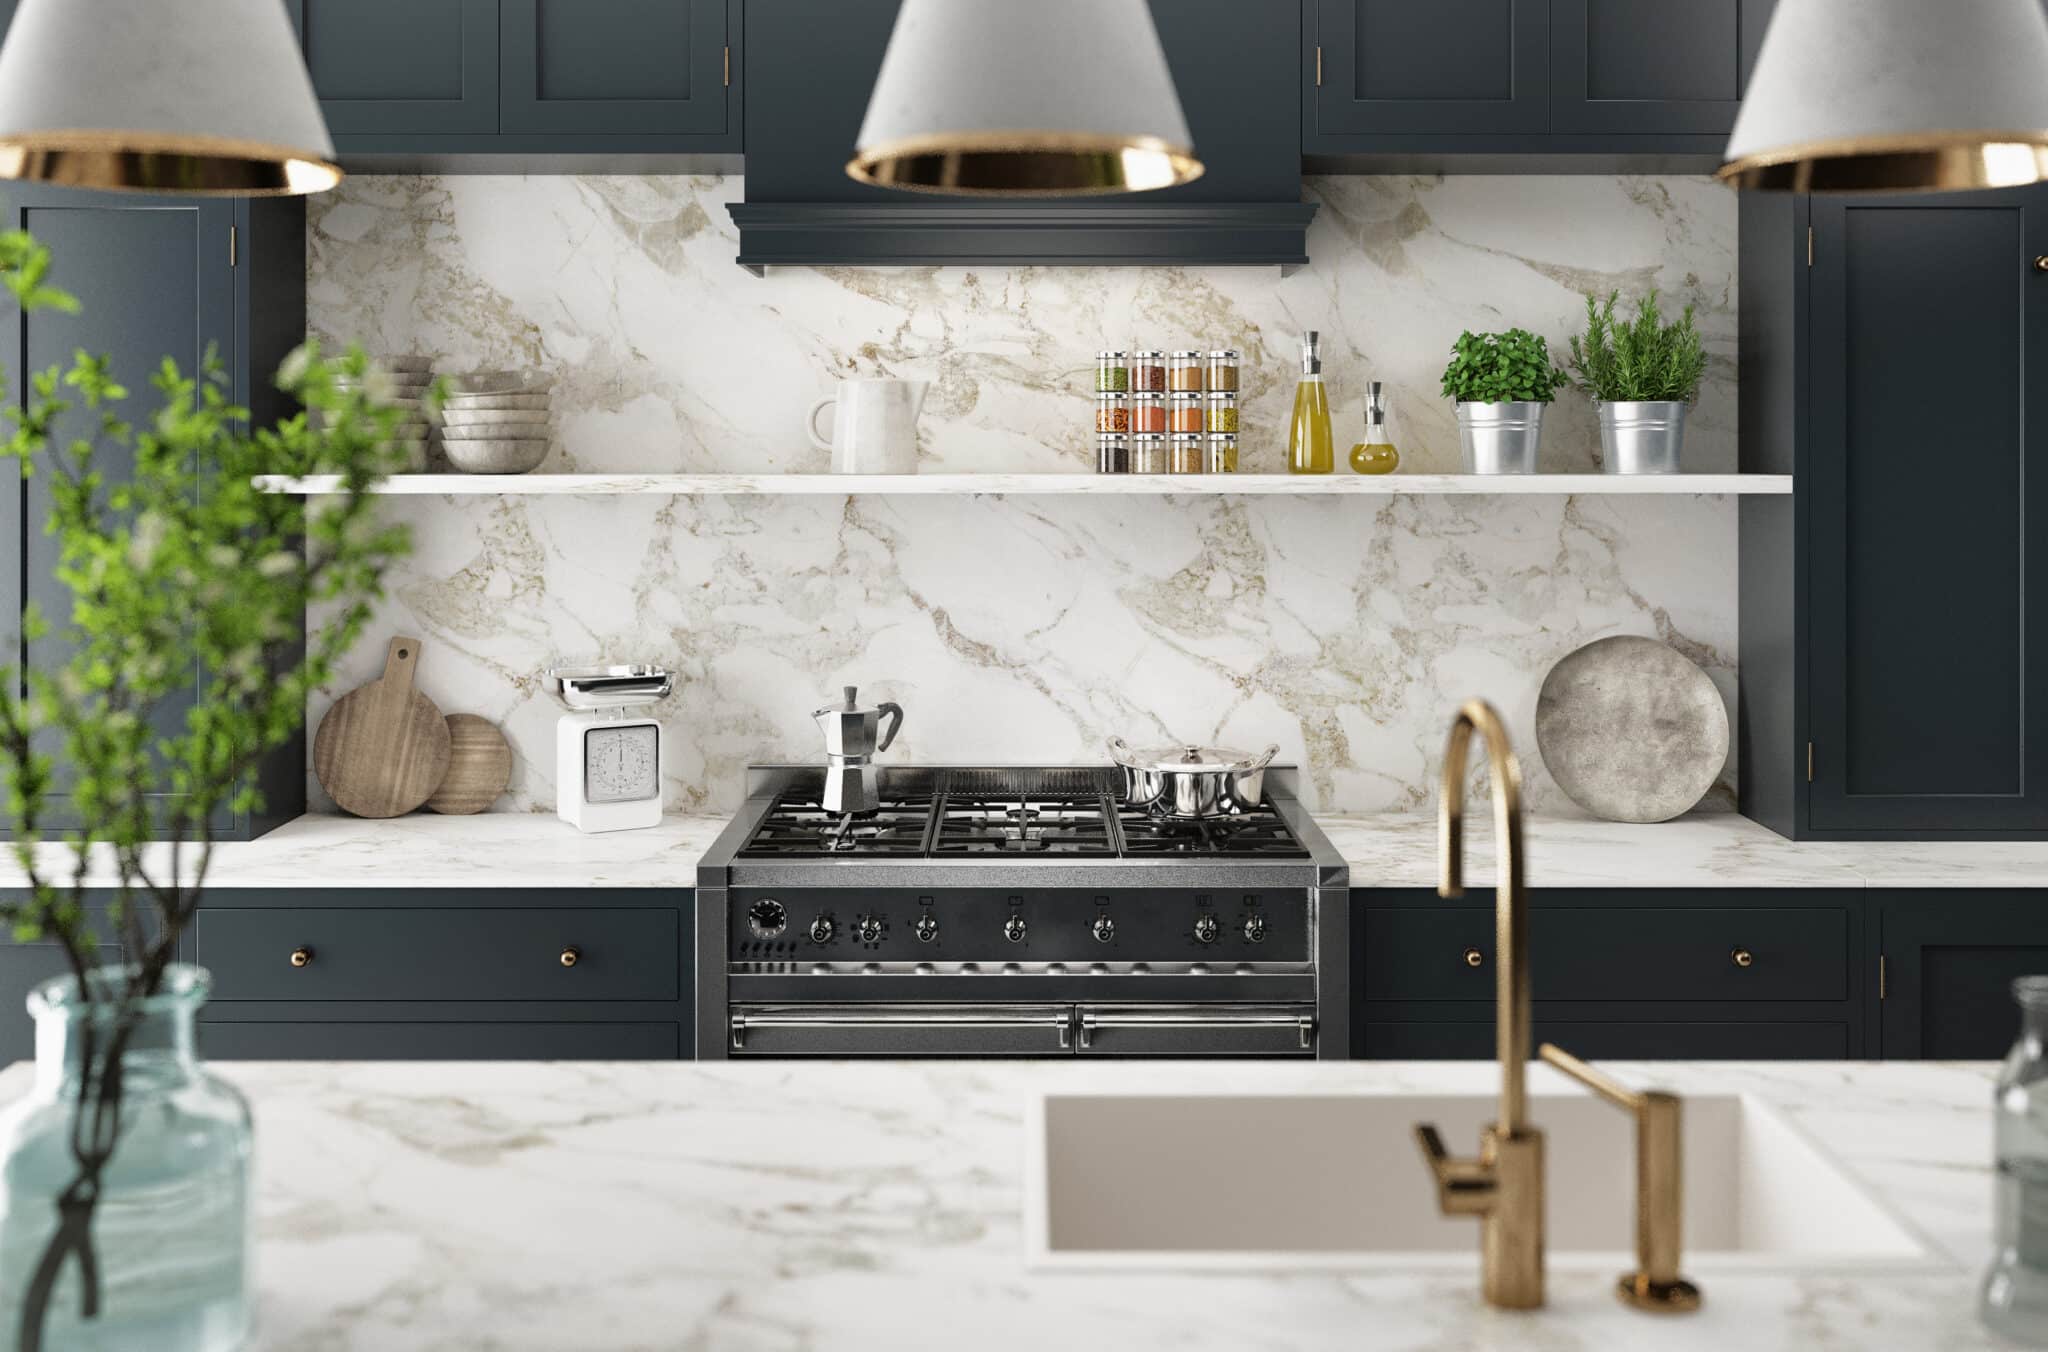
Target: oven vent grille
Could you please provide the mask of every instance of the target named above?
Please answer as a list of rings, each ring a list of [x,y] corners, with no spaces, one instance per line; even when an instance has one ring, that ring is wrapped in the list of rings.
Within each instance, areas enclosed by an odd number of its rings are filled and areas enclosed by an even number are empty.
[[[963,798],[991,799],[1047,797],[1089,797],[1118,792],[1120,787],[1114,770],[1106,767],[1019,767],[951,769],[944,772],[943,789],[950,795]]]

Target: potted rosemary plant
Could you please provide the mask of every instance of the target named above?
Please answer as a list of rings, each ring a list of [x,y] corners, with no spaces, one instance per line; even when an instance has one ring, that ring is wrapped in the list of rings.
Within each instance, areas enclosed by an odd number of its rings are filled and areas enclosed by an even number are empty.
[[[1686,415],[1704,373],[1705,356],[1690,304],[1677,321],[1665,322],[1659,311],[1655,289],[1644,296],[1633,322],[1616,322],[1614,312],[1619,292],[1611,292],[1603,303],[1588,294],[1586,334],[1570,339],[1575,383],[1594,399],[1599,420],[1604,470],[1620,474],[1680,473]]]
[[[1500,333],[1477,334],[1467,331],[1460,335],[1442,379],[1442,393],[1455,401],[1464,468],[1468,474],[1524,474],[1537,472],[1542,413],[1566,377],[1553,365],[1544,338],[1519,328]]]
[[[194,1036],[208,975],[173,959],[204,894],[219,816],[256,805],[250,767],[302,724],[307,696],[362,631],[385,568],[409,547],[406,531],[377,524],[368,491],[403,455],[392,439],[403,414],[379,400],[376,376],[359,350],[332,362],[307,346],[287,360],[277,382],[319,414],[260,429],[228,401],[219,369],[187,376],[168,361],[152,376],[161,407],[132,427],[116,411],[128,395],[104,359],[78,353],[70,370],[34,372],[5,447],[25,475],[44,476],[65,614],[25,614],[20,636],[42,660],[0,668],[0,774],[19,882],[0,897],[0,912],[18,940],[54,940],[70,972],[37,988],[28,1002],[38,1022],[35,1086],[0,1112],[0,1334],[22,1352],[61,1347],[206,1352],[243,1346],[249,1333],[250,1118],[241,1096],[200,1064]],[[23,309],[77,309],[74,299],[46,284],[50,255],[24,232],[0,233],[0,280]],[[340,491],[316,499],[258,491],[256,474],[336,474]],[[303,615],[310,602],[333,603],[337,619],[303,640]],[[198,701],[189,703],[194,671],[205,673]]]

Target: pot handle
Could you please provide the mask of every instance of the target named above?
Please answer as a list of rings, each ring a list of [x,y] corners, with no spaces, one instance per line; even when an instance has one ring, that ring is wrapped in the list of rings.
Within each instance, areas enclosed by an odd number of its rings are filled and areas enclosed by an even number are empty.
[[[1264,751],[1235,767],[1236,771],[1247,772],[1262,770],[1275,758],[1280,749],[1279,744],[1275,743],[1268,746]]]
[[[1131,752],[1125,740],[1120,735],[1112,735],[1106,739],[1105,745],[1110,753],[1113,763],[1122,766],[1129,766],[1131,762]]]
[[[885,702],[877,706],[880,718],[889,720],[888,729],[876,748],[877,752],[886,751],[895,738],[902,725],[904,715],[901,706],[894,702]]]

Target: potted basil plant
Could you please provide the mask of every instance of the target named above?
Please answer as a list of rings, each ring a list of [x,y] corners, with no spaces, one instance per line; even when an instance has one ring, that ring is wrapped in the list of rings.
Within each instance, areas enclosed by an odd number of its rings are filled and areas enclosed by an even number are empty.
[[[1566,375],[1552,364],[1545,339],[1519,328],[1500,333],[1477,334],[1467,331],[1460,335],[1442,379],[1442,393],[1455,401],[1464,470],[1476,474],[1524,474],[1537,472],[1542,413]]]
[[[1588,294],[1586,334],[1570,339],[1575,383],[1595,400],[1599,422],[1604,470],[1619,474],[1679,473],[1687,410],[1696,397],[1706,360],[1691,304],[1676,321],[1664,322],[1654,289],[1640,302],[1634,322],[1616,322],[1614,311],[1619,294],[1612,291],[1602,303]]]

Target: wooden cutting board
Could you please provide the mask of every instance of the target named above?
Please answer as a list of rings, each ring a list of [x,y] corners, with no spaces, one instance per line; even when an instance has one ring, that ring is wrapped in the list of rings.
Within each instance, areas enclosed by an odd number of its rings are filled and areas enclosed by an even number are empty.
[[[323,788],[345,812],[379,819],[401,815],[420,807],[439,786],[451,762],[452,742],[447,722],[432,701],[413,688],[421,647],[417,638],[399,637],[390,640],[383,676],[341,697],[327,712],[316,733],[313,751],[314,772]]]
[[[457,815],[473,814],[487,809],[507,788],[513,765],[512,751],[502,731],[491,721],[473,714],[459,713],[446,716],[453,749],[449,767],[437,790],[426,800],[426,807],[438,813]]]

